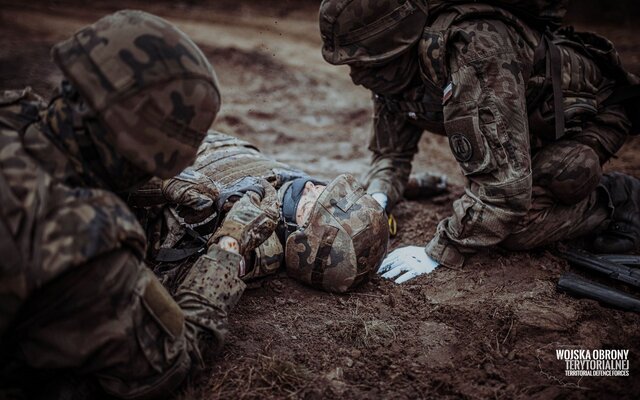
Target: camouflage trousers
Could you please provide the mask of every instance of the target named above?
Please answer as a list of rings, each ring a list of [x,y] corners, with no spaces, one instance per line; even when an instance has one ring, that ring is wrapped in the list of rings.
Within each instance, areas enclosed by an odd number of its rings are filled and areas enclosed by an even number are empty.
[[[613,212],[613,204],[608,192],[601,187],[603,176],[601,162],[609,157],[597,153],[591,146],[575,140],[561,140],[547,146],[533,156],[531,165],[533,182],[531,207],[528,213],[519,223],[516,229],[500,245],[511,250],[525,250],[559,241],[596,233],[606,228]]]

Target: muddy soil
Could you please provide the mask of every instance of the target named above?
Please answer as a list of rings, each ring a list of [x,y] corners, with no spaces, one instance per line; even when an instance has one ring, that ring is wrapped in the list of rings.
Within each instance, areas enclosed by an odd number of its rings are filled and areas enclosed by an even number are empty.
[[[556,292],[555,285],[559,276],[571,267],[546,249],[525,253],[494,252],[476,256],[461,269],[439,268],[432,274],[399,286],[376,277],[353,294],[339,296],[311,290],[281,275],[252,284],[231,316],[229,337],[224,350],[201,377],[191,382],[181,398],[356,398],[638,398],[640,394],[639,316],[602,307],[595,302],[575,299]],[[222,1],[204,6],[202,2],[145,3],[141,2],[0,2],[0,89],[19,88],[28,84],[47,97],[60,77],[48,56],[49,46],[102,15],[117,8],[143,8],[172,20],[196,40],[214,65],[222,85],[224,106],[214,128],[254,142],[266,153],[325,178],[344,172],[359,174],[366,169],[369,155],[366,149],[371,122],[370,94],[352,85],[346,69],[329,66],[321,59],[315,2]],[[450,214],[452,201],[462,192],[462,177],[443,137],[424,134],[414,169],[428,169],[448,174],[452,185],[450,193],[435,199],[400,203],[395,213],[401,230],[390,246],[427,243],[440,219]],[[629,349],[631,378],[565,378],[564,363],[555,359],[556,348]],[[640,43],[631,24],[594,25],[581,22],[578,28],[598,30],[616,41],[628,68],[640,73]],[[637,157],[640,141],[633,139],[607,168],[621,170],[640,177],[640,165]]]

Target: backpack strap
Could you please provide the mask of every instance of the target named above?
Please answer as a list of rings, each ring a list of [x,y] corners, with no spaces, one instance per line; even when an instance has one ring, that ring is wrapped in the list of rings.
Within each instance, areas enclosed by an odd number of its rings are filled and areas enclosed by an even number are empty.
[[[554,34],[548,27],[542,35],[538,47],[535,49],[533,62],[535,67],[544,61],[546,70],[545,77],[545,84],[551,81],[554,106],[555,134],[556,140],[560,139],[565,134],[565,124],[562,87],[562,62],[560,50],[554,42]]]

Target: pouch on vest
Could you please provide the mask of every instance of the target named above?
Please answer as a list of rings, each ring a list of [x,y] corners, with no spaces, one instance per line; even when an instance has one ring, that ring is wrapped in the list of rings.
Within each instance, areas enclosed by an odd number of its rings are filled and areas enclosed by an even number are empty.
[[[570,27],[559,31],[571,43],[595,61],[606,77],[616,80],[616,88],[613,92],[601,105],[605,106],[616,104],[622,104],[625,108],[632,125],[630,133],[634,135],[640,134],[640,79],[636,76],[626,70],[622,65],[619,55],[612,42],[600,35],[589,32],[576,32]]]

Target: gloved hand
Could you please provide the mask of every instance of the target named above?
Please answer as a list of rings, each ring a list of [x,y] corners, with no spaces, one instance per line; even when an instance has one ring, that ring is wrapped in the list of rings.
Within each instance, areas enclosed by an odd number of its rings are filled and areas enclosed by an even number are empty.
[[[388,197],[385,193],[379,192],[377,192],[370,195],[380,204],[382,208],[386,210],[386,209],[388,202]]]
[[[194,224],[203,221],[215,212],[215,202],[219,195],[219,190],[216,184],[209,178],[205,175],[190,169],[186,169],[175,177],[163,181],[161,186],[162,194],[168,202],[178,205],[176,209],[179,215],[189,224]]]
[[[279,207],[277,203],[277,194],[274,188],[265,181],[261,184],[265,191],[265,195],[261,200],[258,194],[252,191],[248,191],[242,198],[235,203],[227,215],[222,225],[209,240],[209,245],[217,244],[219,240],[225,236],[231,237],[237,241],[239,247],[238,253],[243,256],[253,250],[267,239],[275,231],[279,217]]]
[[[228,212],[232,207],[235,201],[237,201],[247,193],[252,192],[256,193],[261,200],[265,195],[265,186],[272,186],[263,179],[247,176],[249,177],[243,177],[221,191],[216,202],[216,209],[223,213]]]
[[[407,246],[395,250],[388,255],[383,261],[377,273],[388,279],[395,279],[395,283],[402,283],[421,275],[430,273],[438,266],[437,262],[429,257],[426,253],[424,247],[414,246]]]

